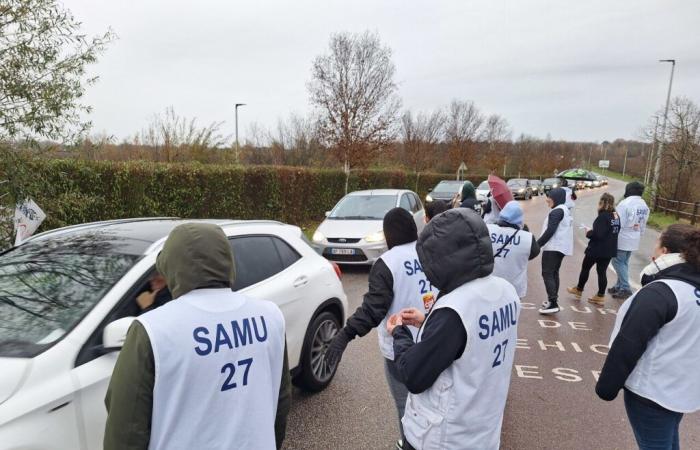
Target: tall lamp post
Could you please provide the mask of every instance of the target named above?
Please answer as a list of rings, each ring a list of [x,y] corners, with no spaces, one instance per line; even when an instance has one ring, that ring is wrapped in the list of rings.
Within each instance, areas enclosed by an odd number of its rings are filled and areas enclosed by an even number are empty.
[[[655,165],[651,188],[652,190],[652,210],[655,210],[657,205],[658,189],[658,185],[661,163],[666,135],[666,130],[668,114],[673,78],[676,60],[674,59],[665,59],[658,62],[671,62],[671,72],[666,101],[660,138],[656,155]]]
[[[236,147],[235,156],[235,161],[237,165],[239,162],[239,146],[238,125],[238,109],[240,106],[244,106],[247,104],[240,103],[236,103],[235,106],[235,143]]]

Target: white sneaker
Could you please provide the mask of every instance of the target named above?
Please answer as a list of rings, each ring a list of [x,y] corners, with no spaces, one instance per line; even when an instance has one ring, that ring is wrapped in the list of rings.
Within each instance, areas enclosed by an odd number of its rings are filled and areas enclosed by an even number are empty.
[[[544,301],[542,304],[541,308],[538,310],[540,314],[552,314],[557,313],[561,310],[557,303],[553,303],[549,301]]]

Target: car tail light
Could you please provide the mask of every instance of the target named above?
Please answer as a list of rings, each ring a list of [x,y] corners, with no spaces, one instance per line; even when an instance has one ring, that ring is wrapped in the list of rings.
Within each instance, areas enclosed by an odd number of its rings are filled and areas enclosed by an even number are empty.
[[[332,265],[335,272],[340,281],[341,279],[342,281],[342,272],[338,264],[334,262],[330,261],[331,265]]]

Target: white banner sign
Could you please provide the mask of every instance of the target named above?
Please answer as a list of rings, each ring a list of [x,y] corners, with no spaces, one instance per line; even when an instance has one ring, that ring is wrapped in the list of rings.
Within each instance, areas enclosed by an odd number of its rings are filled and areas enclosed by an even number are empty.
[[[610,161],[608,160],[599,160],[599,164],[598,162],[599,168],[609,168],[610,164]]]
[[[32,199],[27,199],[24,203],[18,204],[15,210],[14,223],[16,235],[15,246],[19,245],[28,238],[35,232],[46,217],[46,215],[36,203]]]

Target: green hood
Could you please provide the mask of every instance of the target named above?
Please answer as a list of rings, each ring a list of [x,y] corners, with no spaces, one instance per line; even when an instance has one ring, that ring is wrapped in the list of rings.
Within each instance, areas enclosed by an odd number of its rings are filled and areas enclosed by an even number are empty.
[[[233,255],[230,245],[222,229],[217,225],[202,223],[187,223],[178,226],[173,229],[165,242],[162,250],[157,258],[156,265],[157,271],[164,276],[173,299],[177,298],[195,289],[232,287],[235,279],[235,271]]]
[[[476,199],[476,191],[474,186],[470,181],[466,181],[462,188],[461,193],[461,201],[463,201],[470,198],[472,199]]]

